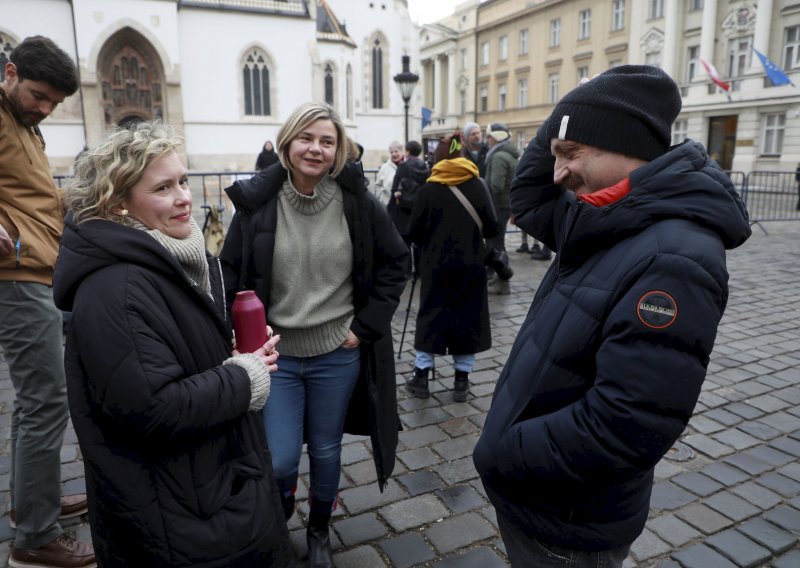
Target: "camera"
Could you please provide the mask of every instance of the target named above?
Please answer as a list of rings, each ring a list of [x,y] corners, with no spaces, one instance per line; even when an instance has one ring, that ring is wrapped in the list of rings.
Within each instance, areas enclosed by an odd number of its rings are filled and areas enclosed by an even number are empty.
[[[485,265],[494,270],[500,280],[505,281],[511,279],[514,273],[513,269],[509,265],[509,258],[506,252],[494,248],[490,248],[487,253],[484,259]]]

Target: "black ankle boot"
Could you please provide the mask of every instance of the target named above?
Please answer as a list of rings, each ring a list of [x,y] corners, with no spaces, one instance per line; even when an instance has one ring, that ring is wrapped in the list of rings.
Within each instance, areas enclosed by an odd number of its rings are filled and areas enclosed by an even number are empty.
[[[469,388],[469,383],[468,379],[469,373],[457,370],[455,373],[455,382],[453,398],[455,402],[463,402],[467,400]]]
[[[293,494],[286,496],[281,494],[281,502],[286,522],[291,518],[294,512],[295,502],[295,497]]]
[[[330,515],[325,515],[310,513],[306,539],[308,548],[308,568],[333,568],[332,549],[330,540],[329,527]]]
[[[421,369],[415,367],[414,376],[406,379],[406,388],[413,397],[425,399],[429,398],[430,394],[428,384],[428,376],[430,369]]]

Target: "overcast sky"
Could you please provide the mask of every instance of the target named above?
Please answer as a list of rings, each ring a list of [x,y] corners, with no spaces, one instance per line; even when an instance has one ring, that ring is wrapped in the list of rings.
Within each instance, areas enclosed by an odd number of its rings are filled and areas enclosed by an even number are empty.
[[[422,24],[430,23],[453,13],[454,7],[464,0],[407,0],[409,12],[412,21]]]

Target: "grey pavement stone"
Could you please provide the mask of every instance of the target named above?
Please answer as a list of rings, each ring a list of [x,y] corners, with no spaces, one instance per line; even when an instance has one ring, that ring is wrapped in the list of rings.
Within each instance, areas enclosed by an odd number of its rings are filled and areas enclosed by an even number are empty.
[[[764,518],[774,524],[796,535],[800,535],[800,511],[791,507],[783,506],[778,506],[764,514]]]
[[[427,494],[414,497],[380,508],[378,512],[385,522],[395,530],[400,532],[442,519],[449,516],[449,512],[435,496]]]
[[[768,413],[781,410],[791,405],[792,404],[788,402],[769,394],[767,394],[748,399],[747,398],[747,403]]]
[[[692,503],[681,508],[675,511],[675,515],[705,534],[712,534],[726,528],[730,527],[733,523],[733,521],[710,508],[700,503]]]
[[[460,418],[455,418],[444,422],[439,425],[442,429],[453,438],[455,438],[469,434],[474,434],[479,433],[479,428],[465,416]]]
[[[400,417],[405,427],[412,428],[443,422],[448,420],[449,416],[444,410],[439,407],[432,408],[426,408],[415,412],[403,414]]]
[[[380,493],[376,484],[356,487],[339,492],[339,498],[342,503],[350,514],[358,514],[370,509],[374,508],[406,498],[406,494],[395,481],[390,479],[384,492]]]
[[[783,432],[759,420],[754,420],[741,423],[737,425],[737,429],[753,437],[763,441],[774,439],[781,435]]]
[[[729,401],[722,397],[718,395],[711,392],[701,392],[698,400],[704,405],[709,408],[714,408],[722,406],[728,403]]]
[[[716,462],[706,466],[700,471],[704,474],[727,486],[732,486],[749,479],[748,475],[740,469],[724,463]]]
[[[800,565],[800,551],[794,550],[782,555],[776,559],[772,563],[772,568],[798,568]]]
[[[748,450],[746,453],[769,464],[774,467],[781,466],[786,464],[794,460],[793,456],[788,455],[767,445],[761,445]]]
[[[724,462],[739,468],[751,475],[757,475],[770,470],[774,468],[774,465],[768,463],[748,452],[742,452],[727,456],[724,460]]]
[[[366,513],[335,522],[332,527],[336,532],[344,545],[349,546],[362,543],[383,537],[387,533],[387,529],[378,519],[374,513]]]
[[[673,510],[692,502],[698,499],[698,497],[676,486],[668,481],[664,481],[654,483],[650,502],[650,508],[654,510]]]
[[[796,481],[800,481],[800,464],[796,461],[778,468],[777,472]]]
[[[442,554],[446,554],[480,541],[492,538],[496,533],[495,529],[479,515],[474,513],[465,513],[434,524],[425,530],[425,534],[433,546]]]
[[[683,521],[672,514],[667,514],[650,519],[646,526],[662,539],[674,547],[679,547],[701,536],[699,532]]]
[[[441,458],[435,454],[432,450],[426,447],[422,447],[397,453],[397,458],[410,470],[416,470],[427,467],[440,462]]]
[[[698,432],[704,434],[711,434],[722,430],[727,427],[712,419],[703,414],[695,414],[690,420],[689,425]]]
[[[710,436],[721,443],[732,447],[737,451],[752,447],[758,444],[762,441],[738,429],[728,429]]]
[[[672,558],[678,561],[685,568],[737,568],[735,564],[709,547],[703,544],[699,544],[676,553],[672,554]]]
[[[359,546],[361,547],[339,553],[334,555],[334,565],[338,568],[362,568],[368,566],[374,568],[388,566],[383,560],[378,552],[372,546]]]
[[[478,477],[473,461],[471,456],[447,463],[435,466],[432,468],[442,479],[446,484],[453,485]]]
[[[507,567],[508,563],[490,548],[484,546],[472,549],[465,552],[452,555],[432,564],[433,568],[500,568]]]
[[[734,452],[733,448],[725,445],[704,434],[693,434],[683,438],[682,441],[690,446],[697,451],[707,455],[713,458],[719,458],[725,456]]]
[[[666,458],[662,458],[658,463],[654,471],[654,476],[656,480],[661,480],[668,479],[676,475],[685,471],[684,469]]]
[[[714,420],[726,426],[733,426],[742,421],[742,417],[729,411],[724,408],[715,408],[707,411],[703,414],[708,418]]]
[[[782,501],[781,497],[777,494],[751,481],[747,482],[732,488],[731,491],[741,497],[763,510],[768,510]]]
[[[409,495],[414,496],[427,493],[446,487],[440,477],[433,472],[425,470],[415,472],[408,473],[397,477],[397,481],[408,491]]]
[[[436,495],[449,510],[456,514],[461,513],[485,506],[487,503],[481,495],[472,487],[468,485],[461,485],[453,487],[449,487],[436,492]]]
[[[770,441],[769,446],[797,458],[800,457],[800,441],[784,436]]]
[[[797,541],[797,537],[790,533],[773,524],[768,522],[762,518],[758,517],[737,525],[736,529],[770,550],[774,554],[782,553],[792,547]]]
[[[646,560],[669,552],[671,548],[669,544],[665,542],[657,535],[646,528],[632,545],[629,553],[631,557],[638,561]]]
[[[736,495],[727,491],[716,494],[704,500],[704,504],[708,506],[727,517],[738,522],[761,513],[762,511],[747,501]]]
[[[416,448],[428,445],[449,438],[449,436],[437,426],[433,425],[410,430],[406,430],[399,433],[399,442],[407,448]]]
[[[744,402],[735,402],[724,407],[725,411],[735,414],[747,420],[752,420],[764,415],[764,411],[748,404]]]
[[[723,488],[723,485],[709,477],[697,472],[687,472],[675,476],[670,479],[671,482],[697,495],[704,497],[712,494]]]
[[[452,460],[464,457],[471,456],[480,435],[476,434],[469,434],[458,437],[451,440],[446,440],[432,445],[432,449],[446,460]]]
[[[345,466],[342,468],[345,475],[351,480],[354,485],[367,485],[377,481],[377,474],[373,460],[367,460],[358,463]],[[403,469],[401,464],[396,463],[394,475],[398,475],[402,473]]]
[[[760,476],[755,479],[756,483],[768,488],[787,498],[791,498],[800,493],[800,483],[790,478],[775,472],[770,472]]]
[[[769,550],[757,544],[748,538],[743,534],[732,529],[729,529],[717,534],[713,535],[706,539],[705,544],[709,545],[730,559],[742,568],[754,568],[766,561],[772,556]]]
[[[796,430],[798,423],[798,416],[789,412],[778,412],[763,416],[760,421],[773,427],[780,431],[788,434]],[[792,412],[796,412],[797,408],[789,410]]]
[[[391,562],[391,566],[398,568],[404,568],[416,565],[433,559],[437,556],[420,534],[415,532],[410,532],[397,537],[385,540],[380,543],[380,547],[389,558]],[[362,566],[370,566],[366,564]]]
[[[372,455],[363,442],[357,442],[343,445],[342,450],[342,464],[345,465],[351,464],[367,460],[371,461]]]

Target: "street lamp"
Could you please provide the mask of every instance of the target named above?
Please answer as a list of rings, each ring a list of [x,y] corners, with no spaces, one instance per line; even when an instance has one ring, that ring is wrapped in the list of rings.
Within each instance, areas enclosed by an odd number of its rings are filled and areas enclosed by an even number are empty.
[[[409,102],[412,96],[416,84],[419,80],[419,75],[410,72],[409,68],[410,60],[410,55],[402,55],[402,72],[394,76],[393,80],[397,84],[404,102],[405,120],[405,142],[407,143],[409,139],[408,128]]]

